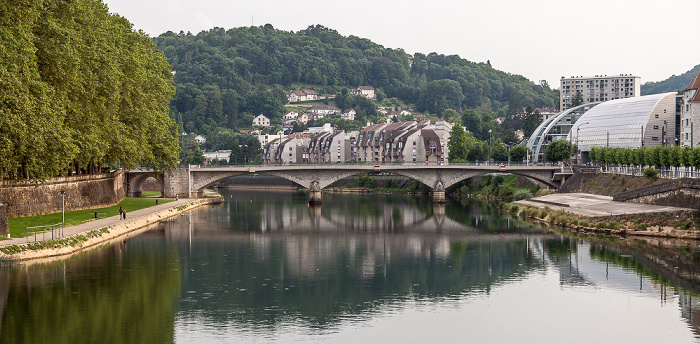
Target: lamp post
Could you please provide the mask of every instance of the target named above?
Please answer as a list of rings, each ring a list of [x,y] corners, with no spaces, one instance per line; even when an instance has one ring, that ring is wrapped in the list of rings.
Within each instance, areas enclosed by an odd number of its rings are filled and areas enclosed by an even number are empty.
[[[491,141],[492,131],[493,130],[489,129],[489,153],[488,158],[489,158],[488,160],[490,165],[491,159]]]
[[[577,165],[580,164],[580,158],[579,160],[580,151],[579,146],[578,148],[579,140],[579,133],[580,127],[584,125],[589,124],[589,122],[585,122],[577,126],[577,130],[576,145],[576,161]]]
[[[63,229],[65,221],[65,194],[66,192],[64,187],[62,187],[60,191],[60,193],[62,197],[62,217],[61,230],[62,228]],[[62,230],[61,231],[61,236],[62,234]]]

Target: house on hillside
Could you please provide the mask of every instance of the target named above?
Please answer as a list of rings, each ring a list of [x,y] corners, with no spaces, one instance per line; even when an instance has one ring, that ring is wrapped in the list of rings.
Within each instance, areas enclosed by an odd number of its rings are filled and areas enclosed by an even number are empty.
[[[207,141],[206,138],[201,135],[196,135],[194,138],[195,141],[200,144],[204,144]]]
[[[260,114],[253,119],[252,125],[255,127],[257,126],[268,127],[270,126],[270,119],[262,114]]]
[[[305,89],[301,91],[306,95],[306,100],[309,101],[319,100],[318,94],[314,91]]]
[[[361,95],[365,97],[370,99],[374,99],[376,98],[375,89],[371,86],[358,86],[358,88],[351,90],[351,94]]]
[[[290,103],[294,102],[307,101],[313,101],[319,99],[318,94],[312,90],[305,89],[303,90],[292,90],[287,93],[288,102]]]
[[[354,109],[345,109],[341,115],[341,118],[347,120],[355,120],[356,112]]]
[[[341,113],[341,109],[337,107],[333,106],[323,105],[316,105],[308,109],[309,112],[317,114],[322,116],[319,118],[323,118],[323,116],[330,116],[337,115]]]

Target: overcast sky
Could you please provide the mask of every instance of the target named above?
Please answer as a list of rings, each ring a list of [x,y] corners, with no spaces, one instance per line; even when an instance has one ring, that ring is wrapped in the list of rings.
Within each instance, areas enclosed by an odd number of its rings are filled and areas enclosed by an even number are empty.
[[[168,31],[197,33],[215,27],[230,28],[271,23],[275,28],[295,32],[317,23],[336,30],[341,34],[362,37],[389,48],[403,48],[408,54],[423,53],[455,54],[474,62],[490,62],[494,68],[513,74],[520,74],[535,82],[544,79],[554,88],[559,88],[560,76],[591,76],[599,74],[612,75],[627,73],[640,76],[643,83],[662,80],[685,72],[700,63],[700,0],[468,0],[394,1],[372,0],[339,1],[225,0],[104,0],[111,12],[124,16],[139,29],[154,37]]]

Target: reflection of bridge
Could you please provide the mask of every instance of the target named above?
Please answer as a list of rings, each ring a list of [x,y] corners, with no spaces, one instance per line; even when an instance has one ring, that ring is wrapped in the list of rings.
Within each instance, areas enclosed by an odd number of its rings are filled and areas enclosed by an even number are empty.
[[[195,165],[182,165],[171,174],[167,173],[160,175],[148,170],[132,170],[127,173],[127,193],[131,196],[140,196],[142,183],[151,176],[162,181],[163,188],[162,192],[165,197],[198,197],[202,195],[205,188],[225,178],[257,173],[265,174],[284,178],[310,190],[310,202],[321,202],[321,190],[341,179],[362,173],[375,172],[386,172],[403,176],[419,181],[432,189],[432,197],[435,202],[444,202],[445,189],[463,180],[489,173],[505,172],[523,176],[557,189],[566,179],[567,173],[561,173],[560,167],[552,166],[509,166],[505,168],[497,166],[469,165],[440,165],[436,166],[396,165],[332,165],[305,165],[202,167]]]

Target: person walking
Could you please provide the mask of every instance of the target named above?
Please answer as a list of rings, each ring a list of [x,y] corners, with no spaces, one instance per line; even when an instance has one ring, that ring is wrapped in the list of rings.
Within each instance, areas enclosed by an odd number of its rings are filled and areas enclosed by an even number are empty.
[[[126,211],[124,208],[122,212],[123,217],[124,221],[126,218]]]
[[[123,218],[123,211],[124,211],[122,207],[119,208],[119,212],[120,220],[124,219]]]

